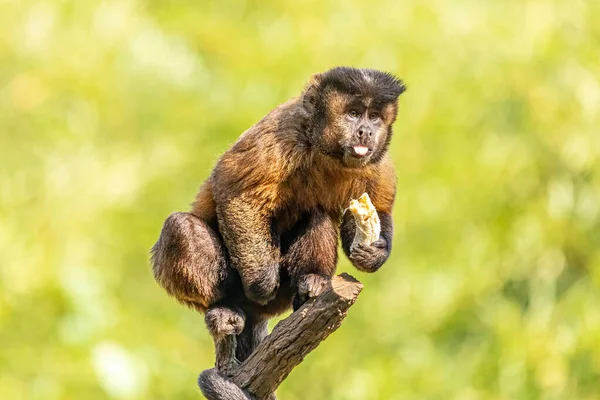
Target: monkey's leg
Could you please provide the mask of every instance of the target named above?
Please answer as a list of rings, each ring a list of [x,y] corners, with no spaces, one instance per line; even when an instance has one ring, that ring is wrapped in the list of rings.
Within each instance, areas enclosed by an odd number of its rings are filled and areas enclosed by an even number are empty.
[[[256,320],[252,321],[247,319],[246,324],[242,333],[238,337],[236,357],[240,362],[244,362],[268,334],[268,320],[264,319]],[[264,399],[266,400],[278,400],[274,392]]]
[[[330,216],[323,212],[315,212],[304,217],[289,233],[286,233],[282,239],[282,265],[288,270],[292,280],[292,285],[295,286],[296,293],[293,300],[293,307],[296,311],[309,297],[314,297],[321,293],[326,284],[335,272],[337,261],[338,229]]]
[[[243,312],[235,306],[231,308],[218,306],[208,310],[205,316],[205,321],[208,329],[214,339],[216,360],[215,367],[220,371],[227,374],[240,363],[236,358],[236,352],[238,336],[244,329],[245,321],[245,316]]]
[[[226,378],[230,371],[246,359],[267,335],[267,320],[251,321],[246,319],[243,330],[236,335],[231,334],[223,335],[215,334],[215,342],[217,353],[217,359],[216,370],[205,371],[200,375],[198,383],[204,394],[210,400],[251,399],[249,395]],[[207,314],[207,325],[209,325],[209,314],[211,320],[209,330],[213,329],[215,316],[223,322],[226,332],[231,333],[233,327],[227,317],[223,319],[224,313],[232,311],[220,307],[209,310]],[[275,393],[268,395],[264,400],[277,400]],[[237,330],[240,326],[235,324]]]
[[[158,240],[152,249],[152,256],[151,261],[155,278],[160,285],[171,295],[183,303],[203,312],[222,298],[222,290],[230,272],[224,247],[220,236],[204,221],[189,213],[178,212],[170,215],[165,222]]]
[[[244,329],[238,338],[236,354],[236,358],[241,362],[245,361],[248,357],[268,334],[267,326],[268,322],[267,320],[252,321],[247,319]]]

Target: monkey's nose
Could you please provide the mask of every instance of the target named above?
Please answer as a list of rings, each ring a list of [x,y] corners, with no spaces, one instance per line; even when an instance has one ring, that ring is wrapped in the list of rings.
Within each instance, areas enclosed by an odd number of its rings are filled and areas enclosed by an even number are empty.
[[[362,136],[372,137],[373,132],[372,131],[369,127],[365,126],[361,126],[358,130],[357,132],[357,136],[360,138],[364,137]]]

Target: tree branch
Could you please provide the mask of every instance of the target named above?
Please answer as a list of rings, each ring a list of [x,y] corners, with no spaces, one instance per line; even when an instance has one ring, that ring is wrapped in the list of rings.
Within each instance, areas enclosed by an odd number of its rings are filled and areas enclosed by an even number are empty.
[[[362,284],[346,273],[332,278],[327,289],[317,297],[309,300],[298,310],[277,324],[273,330],[247,359],[227,377],[215,369],[206,370],[199,376],[199,385],[204,395],[211,400],[227,400],[266,399],[273,394],[279,385],[300,362],[325,339],[340,326],[350,306],[354,303],[362,288]]]

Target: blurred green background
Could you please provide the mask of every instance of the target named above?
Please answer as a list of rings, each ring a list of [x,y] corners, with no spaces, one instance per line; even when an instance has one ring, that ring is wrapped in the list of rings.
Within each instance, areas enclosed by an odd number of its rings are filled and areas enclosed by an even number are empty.
[[[240,133],[281,102],[298,94],[311,74],[340,64],[392,71],[407,82],[390,152],[398,168],[399,190],[395,210],[396,234],[392,259],[375,275],[356,272],[343,257],[338,268],[364,281],[365,289],[340,330],[306,358],[277,391],[282,399],[600,399],[600,1],[296,1],[160,1],[144,0],[68,1],[0,0],[0,396],[4,399],[200,399],[195,377],[213,363],[213,348],[201,316],[174,302],[152,279],[147,254],[169,212],[186,209],[218,157]]]

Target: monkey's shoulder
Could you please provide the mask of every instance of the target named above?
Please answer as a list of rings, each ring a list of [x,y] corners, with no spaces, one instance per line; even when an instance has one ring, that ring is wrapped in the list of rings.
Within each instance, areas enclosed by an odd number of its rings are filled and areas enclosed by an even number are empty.
[[[211,175],[214,187],[230,195],[234,195],[249,190],[257,190],[262,192],[269,190],[276,191],[276,187],[302,165],[309,153],[310,148],[303,132],[306,128],[305,113],[297,99],[292,99],[273,110],[239,137],[235,144],[220,157]]]

